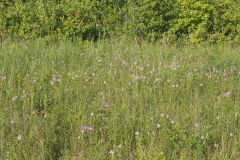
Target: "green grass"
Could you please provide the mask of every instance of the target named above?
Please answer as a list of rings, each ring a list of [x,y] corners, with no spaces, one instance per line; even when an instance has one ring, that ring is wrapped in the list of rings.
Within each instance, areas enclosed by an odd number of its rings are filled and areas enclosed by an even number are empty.
[[[144,43],[140,46],[131,41],[123,40],[106,40],[95,43],[87,42],[61,42],[50,45],[43,40],[37,40],[32,42],[9,42],[3,43],[0,49],[0,160],[48,160],[97,159],[104,160],[108,159],[173,160],[207,159],[212,160],[236,160],[240,158],[240,47],[227,45],[221,46],[191,45],[183,47]]]

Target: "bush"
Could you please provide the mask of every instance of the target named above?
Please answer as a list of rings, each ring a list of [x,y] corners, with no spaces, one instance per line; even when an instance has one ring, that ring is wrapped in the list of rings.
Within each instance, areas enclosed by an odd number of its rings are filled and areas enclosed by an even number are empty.
[[[59,38],[68,38],[95,39],[117,35],[129,35],[133,37],[138,37],[142,39],[155,40],[163,38],[163,34],[174,36],[178,38],[189,37],[194,40],[195,39],[203,40],[210,39],[213,41],[238,39],[240,31],[240,5],[239,1],[233,0],[165,0],[161,1],[157,0],[138,0],[134,1],[120,0],[87,0],[83,1],[79,0],[36,0],[28,1],[20,0],[16,1],[6,0],[0,2],[1,15],[0,13],[0,36],[2,40],[10,37],[15,38],[27,39],[39,37],[52,36]]]

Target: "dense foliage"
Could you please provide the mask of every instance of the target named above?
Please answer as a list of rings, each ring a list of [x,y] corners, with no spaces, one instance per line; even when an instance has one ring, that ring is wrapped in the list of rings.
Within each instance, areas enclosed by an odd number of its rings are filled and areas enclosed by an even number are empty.
[[[240,2],[237,0],[151,0],[63,0],[33,0],[29,1],[23,0],[0,0],[0,38],[3,39],[10,37],[27,39],[31,38],[49,36],[59,38],[69,38],[96,39],[100,37],[108,37],[114,35],[129,35],[136,37],[153,40],[160,39],[164,37],[175,37],[173,38],[189,37],[193,42],[197,42],[208,39],[213,42],[221,40],[240,40]]]

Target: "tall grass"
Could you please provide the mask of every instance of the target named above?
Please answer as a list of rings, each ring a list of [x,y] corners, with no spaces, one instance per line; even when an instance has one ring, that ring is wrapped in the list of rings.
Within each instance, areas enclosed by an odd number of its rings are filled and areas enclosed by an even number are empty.
[[[30,42],[12,42],[4,43],[0,49],[0,159],[18,160],[67,159],[154,159],[158,160],[187,159],[240,159],[240,111],[240,48],[228,45],[224,46],[217,46],[195,45],[182,47],[143,43],[139,46],[132,41],[122,40],[104,40],[96,43],[88,42],[61,42],[53,44],[47,44],[43,39]]]

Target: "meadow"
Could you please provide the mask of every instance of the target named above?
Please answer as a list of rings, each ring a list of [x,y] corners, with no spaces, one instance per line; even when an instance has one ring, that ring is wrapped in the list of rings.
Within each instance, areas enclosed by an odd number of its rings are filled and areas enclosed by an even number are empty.
[[[96,42],[68,41],[53,43],[47,43],[43,38],[34,41],[16,42],[10,41],[2,43],[0,47],[0,160],[67,160],[94,159],[98,160],[115,159],[130,160],[134,159],[145,160],[240,160],[240,47],[236,45],[219,45],[193,44],[184,46],[142,42],[140,46],[132,40],[122,39],[100,40]]]

